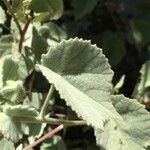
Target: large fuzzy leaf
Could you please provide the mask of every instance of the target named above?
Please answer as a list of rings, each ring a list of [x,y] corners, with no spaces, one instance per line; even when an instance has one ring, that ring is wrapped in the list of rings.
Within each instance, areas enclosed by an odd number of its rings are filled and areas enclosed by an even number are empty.
[[[78,115],[83,117],[87,122],[89,124],[99,128],[103,130],[103,125],[105,121],[111,118],[121,118],[116,112],[113,107],[110,101],[110,92],[111,86],[110,82],[113,74],[107,62],[107,60],[100,49],[95,45],[91,45],[90,41],[85,41],[75,38],[77,39],[71,39],[67,41],[63,41],[55,47],[50,49],[50,50],[47,54],[43,55],[42,62],[44,66],[40,65],[37,65],[37,69],[39,69],[48,80],[51,83],[55,85],[57,91],[59,91],[61,98],[65,99],[68,105],[70,105],[74,111],[76,111]]]
[[[95,45],[91,45],[91,42],[86,40],[85,41],[81,39],[75,38],[76,39],[64,40],[59,44],[55,47],[50,49],[48,53],[42,56],[42,65],[50,69],[56,73],[62,76],[69,82],[75,86],[77,88],[82,91],[95,100],[99,102],[109,101],[110,103],[110,92],[112,87],[111,82],[113,74],[112,70],[111,70],[106,58],[105,57],[102,53],[102,50]]]
[[[121,95],[117,96],[113,96],[112,99],[114,105],[119,114],[121,114],[121,115],[124,120],[123,122],[116,122],[112,120],[107,123],[106,123],[104,132],[102,132],[98,130],[96,130],[97,143],[103,147],[108,150],[145,150],[148,145],[150,145],[150,118],[149,114],[150,113],[145,110],[144,106],[134,100],[131,100]]]

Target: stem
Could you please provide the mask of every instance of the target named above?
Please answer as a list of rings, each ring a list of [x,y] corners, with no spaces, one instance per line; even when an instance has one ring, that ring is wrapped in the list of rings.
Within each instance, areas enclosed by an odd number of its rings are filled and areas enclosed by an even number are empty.
[[[42,118],[44,118],[45,113],[47,109],[49,101],[52,97],[54,90],[55,89],[53,84],[52,84],[47,95],[47,96],[41,109],[40,115],[38,115]]]
[[[22,51],[23,44],[25,36],[25,35],[30,24],[33,18],[32,16],[28,15],[23,29],[20,35],[19,47],[18,48],[19,53],[23,52]]]
[[[7,0],[3,0],[3,1],[5,4],[7,8],[14,20],[14,22],[15,22],[21,36],[22,31],[21,26],[13,11],[8,1]]]
[[[50,131],[42,137],[31,144],[23,149],[24,150],[28,150],[34,147],[35,146],[48,138],[52,137],[52,136],[62,130],[64,127],[63,125],[59,125],[59,126],[51,131]]]
[[[20,121],[24,123],[33,123],[37,124],[42,123],[46,123],[52,125],[59,125],[63,124],[65,127],[76,126],[86,125],[86,122],[83,120],[66,120],[53,118],[45,117],[44,119],[40,117],[25,117],[19,116],[21,117],[15,116],[14,115],[14,119],[17,121]]]

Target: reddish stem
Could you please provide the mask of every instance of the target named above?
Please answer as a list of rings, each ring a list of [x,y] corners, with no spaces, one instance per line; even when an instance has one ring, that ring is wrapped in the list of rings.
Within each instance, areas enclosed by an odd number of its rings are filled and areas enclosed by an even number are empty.
[[[42,137],[41,138],[37,140],[33,143],[25,147],[23,150],[29,150],[35,146],[48,138],[52,137],[52,136],[63,129],[64,127],[65,126],[61,125],[59,126],[51,131],[50,131]]]
[[[20,54],[22,51],[22,49],[25,36],[27,30],[33,18],[33,17],[29,15],[29,17],[28,15],[23,29],[20,35],[19,48],[18,49],[20,50],[18,50]]]

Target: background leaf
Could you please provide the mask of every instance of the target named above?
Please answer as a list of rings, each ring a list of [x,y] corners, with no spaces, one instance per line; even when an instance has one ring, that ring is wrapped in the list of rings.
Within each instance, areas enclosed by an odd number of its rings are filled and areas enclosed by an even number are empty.
[[[63,1],[61,0],[54,0],[56,1],[50,0],[42,0],[44,1],[38,0],[32,0],[32,2],[30,4],[29,8],[36,13],[46,13],[45,15],[49,17],[51,19],[57,20],[58,19],[62,16],[63,10]]]
[[[35,27],[33,27],[33,34],[31,47],[35,56],[35,62],[38,61],[36,62],[40,62],[41,56],[42,54],[47,52],[47,45],[48,47],[46,40],[40,35]]]
[[[20,122],[17,121],[10,117],[4,113],[0,113],[1,118],[0,125],[0,131],[3,136],[9,140],[14,141],[12,142],[16,142],[23,137],[22,136],[21,126]]]

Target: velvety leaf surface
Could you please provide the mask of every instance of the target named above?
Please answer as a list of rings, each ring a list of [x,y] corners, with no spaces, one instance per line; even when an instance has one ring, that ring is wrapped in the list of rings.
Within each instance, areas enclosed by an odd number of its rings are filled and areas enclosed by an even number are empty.
[[[33,53],[35,56],[35,61],[39,62],[41,58],[41,56],[42,54],[47,52],[47,45],[48,47],[46,40],[40,35],[35,27],[33,27],[33,32],[32,30],[33,33],[32,42],[31,46],[33,51]]]
[[[5,112],[8,116],[12,117],[16,117],[14,116],[19,117],[28,117],[28,116],[32,117],[36,117],[38,114],[38,113],[35,108],[31,108],[28,106],[17,105],[13,106],[6,105],[4,108],[3,112]]]
[[[15,150],[14,143],[12,141],[8,140],[5,138],[1,138],[0,141],[0,149],[3,150]]]
[[[4,113],[1,112],[0,115],[1,116],[0,123],[0,133],[6,138],[14,142],[16,142],[20,139],[22,138],[21,126],[20,122],[19,122],[15,120]]]
[[[140,71],[141,75],[141,80],[139,85],[138,88],[139,93],[143,90],[149,87],[150,87],[150,60],[146,62],[145,63],[142,67]]]
[[[17,78],[17,73],[16,73],[18,69],[18,62],[14,59],[13,59],[11,55],[7,55],[1,59],[0,60],[0,89],[4,84],[5,86],[6,81],[9,80],[16,80]]]
[[[137,101],[129,99],[121,95],[117,95],[119,96],[112,96],[112,98],[113,104],[117,111],[122,117],[125,120],[121,122],[116,122],[112,120],[106,123],[105,127],[104,132],[102,132],[98,130],[96,130],[97,143],[103,147],[108,150],[136,150],[145,150],[148,145],[150,145],[150,117],[149,112],[145,110],[144,106],[137,102]]]
[[[17,81],[9,80],[5,82],[7,83],[6,84],[0,91],[1,95],[2,93],[3,98],[4,98],[14,103],[18,103],[21,102],[21,101],[23,98],[25,94],[25,90],[24,90],[22,81],[18,80]]]
[[[67,41],[63,41],[55,47],[50,49],[49,52],[42,57],[42,64],[45,66],[37,65],[37,70],[40,70],[50,83],[54,84],[56,89],[59,93],[62,99],[65,99],[66,103],[71,106],[73,110],[77,112],[77,114],[87,121],[87,123],[93,126],[98,128],[103,129],[103,125],[105,121],[111,118],[120,119],[120,116],[116,112],[111,103],[110,99],[110,95],[111,85],[110,83],[113,73],[110,68],[105,57],[102,53],[101,49],[100,49],[95,45],[91,45],[90,41],[85,41],[75,38],[77,39],[71,39]]]

